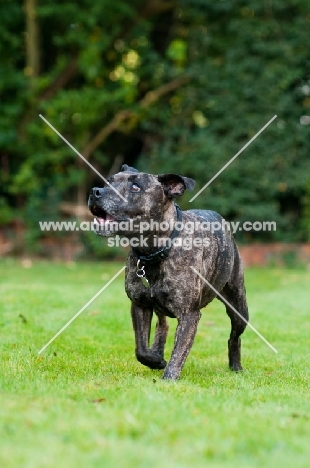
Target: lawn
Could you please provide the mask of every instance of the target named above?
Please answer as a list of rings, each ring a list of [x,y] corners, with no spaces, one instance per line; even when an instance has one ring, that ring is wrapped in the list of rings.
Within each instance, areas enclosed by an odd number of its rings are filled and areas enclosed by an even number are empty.
[[[152,371],[137,362],[134,355],[134,340],[129,309],[129,301],[123,289],[124,272],[41,354],[37,353],[68,320],[123,266],[105,263],[55,264],[44,262],[27,263],[9,259],[1,261],[0,296],[1,367],[0,382],[0,466],[7,468],[111,468],[183,468],[187,467],[234,468],[274,467],[289,468],[309,467],[310,453],[309,354],[310,325],[309,302],[310,272],[302,269],[250,269],[245,272],[251,322],[277,350],[277,355],[248,327],[243,338],[243,373],[233,374],[227,368],[227,342],[230,326],[223,305],[216,300],[203,311],[197,337],[178,383],[161,380],[162,371]],[[171,320],[166,356],[171,352],[175,321]]]

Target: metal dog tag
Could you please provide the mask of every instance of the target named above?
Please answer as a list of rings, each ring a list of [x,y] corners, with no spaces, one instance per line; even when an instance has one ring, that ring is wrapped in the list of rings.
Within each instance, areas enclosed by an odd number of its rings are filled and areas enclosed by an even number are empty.
[[[144,276],[140,278],[142,279],[141,280],[144,286],[148,288],[150,287],[149,283],[146,277]]]
[[[146,267],[142,266],[140,268],[140,260],[138,260],[137,265],[137,269],[136,274],[141,280],[144,286],[148,288],[150,287],[149,283],[146,277],[146,274],[144,268]]]

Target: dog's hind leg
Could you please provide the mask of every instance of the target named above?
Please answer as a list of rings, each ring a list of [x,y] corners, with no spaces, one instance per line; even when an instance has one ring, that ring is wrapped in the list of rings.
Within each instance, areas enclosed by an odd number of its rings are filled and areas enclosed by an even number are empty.
[[[235,292],[229,291],[229,293],[225,294],[226,298],[231,305],[237,310],[239,314],[236,313],[232,308],[225,304],[227,314],[230,318],[231,322],[231,330],[230,337],[228,341],[228,349],[229,367],[234,371],[242,371],[241,358],[241,340],[240,336],[244,331],[247,325],[248,317],[248,310],[245,297],[245,293]]]
[[[249,316],[246,298],[246,293],[244,285],[243,269],[238,252],[237,252],[234,270],[229,281],[222,290],[222,295],[235,310],[234,310],[225,303],[226,311],[231,321],[231,330],[230,337],[228,341],[228,349],[229,367],[234,371],[242,371],[241,358],[241,341],[240,337],[246,328]]]
[[[133,326],[135,334],[136,346],[136,350],[135,350],[137,359],[140,363],[153,369],[163,369],[166,365],[166,361],[164,360],[162,355],[151,349],[149,347],[151,324],[153,313],[152,309],[142,307],[132,302],[131,311]]]
[[[154,352],[159,355],[163,358],[164,356],[164,349],[167,337],[169,327],[167,321],[166,317],[164,315],[157,313],[158,319],[156,326],[155,335],[153,344],[150,351]]]

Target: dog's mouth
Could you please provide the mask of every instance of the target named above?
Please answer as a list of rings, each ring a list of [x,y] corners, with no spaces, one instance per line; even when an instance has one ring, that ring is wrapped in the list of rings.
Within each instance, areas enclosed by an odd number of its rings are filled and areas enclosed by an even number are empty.
[[[108,223],[112,222],[116,222],[116,219],[114,218],[104,210],[101,208],[97,206],[94,206],[90,207],[90,209],[91,213],[95,216],[95,220],[99,225],[103,227]]]

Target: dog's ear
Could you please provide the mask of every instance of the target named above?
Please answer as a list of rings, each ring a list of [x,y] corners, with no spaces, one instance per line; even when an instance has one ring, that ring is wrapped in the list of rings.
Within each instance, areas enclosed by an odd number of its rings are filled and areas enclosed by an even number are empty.
[[[130,172],[136,173],[140,172],[136,169],[127,165],[128,164],[124,164],[123,166],[122,164],[121,171],[122,172]]]
[[[158,180],[162,185],[165,193],[168,198],[174,198],[182,195],[186,189],[192,191],[195,185],[195,181],[192,179],[175,174],[162,174],[158,176]]]

